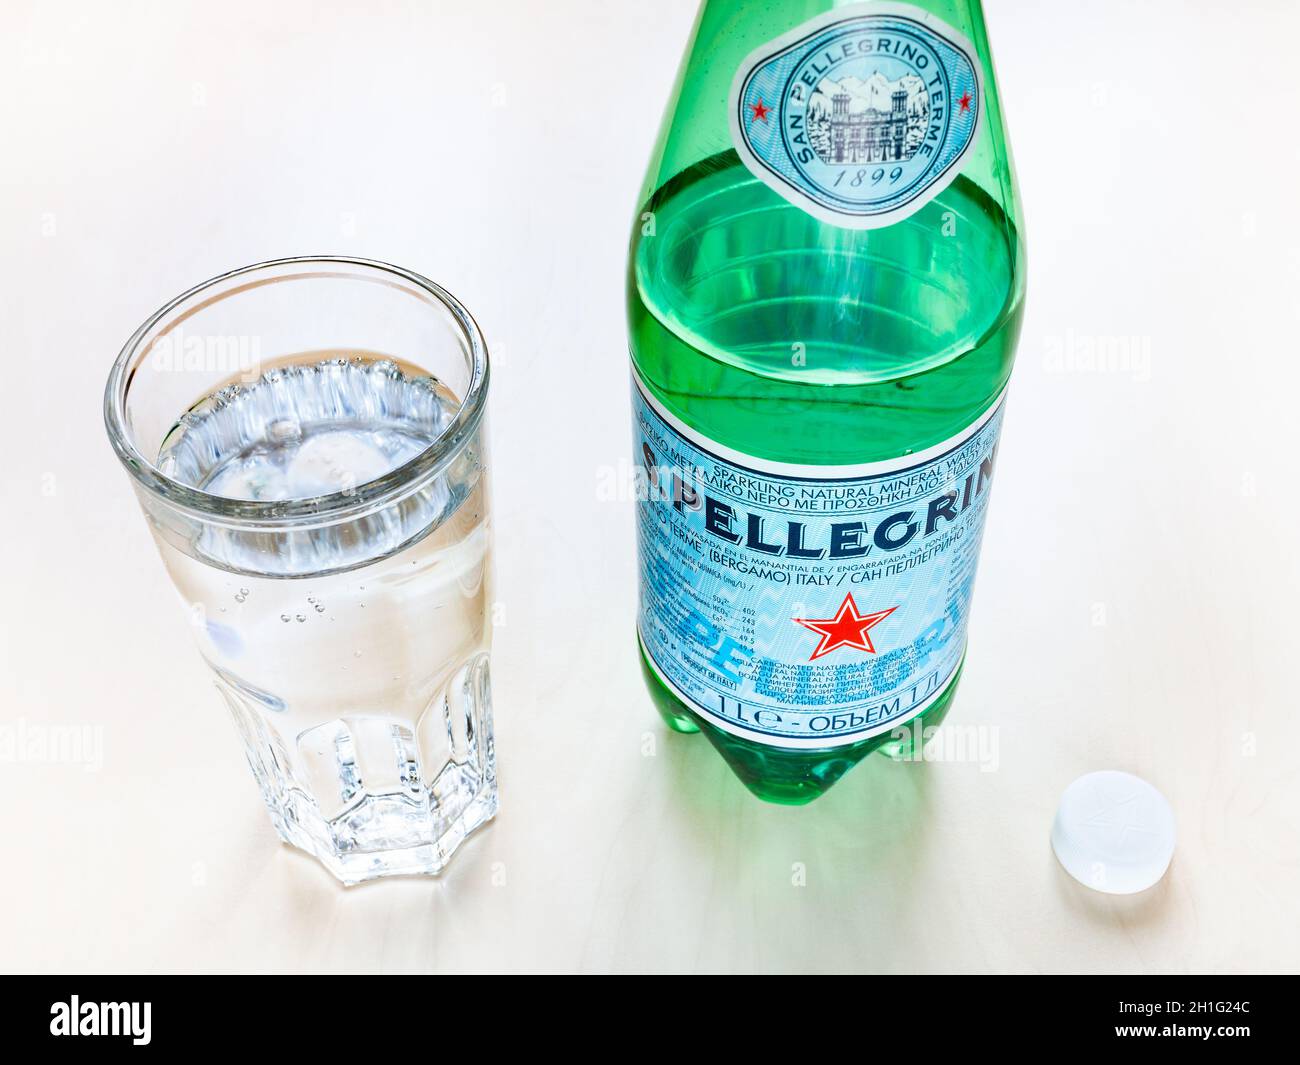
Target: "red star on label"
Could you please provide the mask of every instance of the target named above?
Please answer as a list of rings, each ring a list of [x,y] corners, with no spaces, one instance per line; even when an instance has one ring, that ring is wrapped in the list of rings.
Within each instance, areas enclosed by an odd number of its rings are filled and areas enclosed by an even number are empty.
[[[866,614],[860,614],[852,595],[847,594],[835,617],[830,619],[791,619],[796,623],[820,634],[822,638],[808,661],[812,661],[841,647],[852,647],[872,654],[877,653],[867,631],[896,611],[897,607]]]
[[[958,101],[960,108],[963,113],[970,109],[972,102],[972,98],[969,92],[967,90]]]
[[[753,116],[754,120],[762,120],[766,122],[771,109],[765,105],[761,97],[757,103],[748,105],[754,112]]]

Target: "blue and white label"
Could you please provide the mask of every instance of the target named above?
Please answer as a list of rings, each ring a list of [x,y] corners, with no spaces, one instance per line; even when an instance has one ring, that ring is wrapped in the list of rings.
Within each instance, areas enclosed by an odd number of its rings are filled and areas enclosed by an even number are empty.
[[[892,225],[918,210],[956,178],[961,163],[975,141],[983,105],[980,64],[975,49],[965,37],[933,15],[907,4],[861,3],[839,8],[808,22],[749,55],[737,73],[729,102],[732,133],[737,153],[754,174],[789,201],[821,219],[841,227],[867,229]]]
[[[638,627],[645,653],[666,686],[707,721],[750,741],[786,748],[824,748],[853,743],[895,728],[933,704],[953,679],[964,655],[969,608],[1002,417],[1001,397],[965,432],[923,452],[891,461],[849,467],[799,466],[762,460],[721,446],[692,430],[652,397],[634,373],[635,438],[644,480],[637,513],[641,586]]]

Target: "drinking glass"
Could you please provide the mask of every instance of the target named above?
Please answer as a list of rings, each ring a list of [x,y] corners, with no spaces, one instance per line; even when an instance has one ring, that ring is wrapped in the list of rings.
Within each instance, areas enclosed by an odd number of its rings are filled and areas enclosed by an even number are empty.
[[[497,803],[489,673],[491,583],[485,414],[489,355],[478,327],[464,306],[440,286],[410,271],[364,259],[326,257],[283,259],[232,271],[189,290],[152,315],[130,338],[110,373],[105,396],[106,426],[114,449],[126,468],[171,580],[187,608],[198,645],[236,725],[272,821],[282,839],[314,855],[345,884],[392,874],[437,874],[465,838],[496,815]]]

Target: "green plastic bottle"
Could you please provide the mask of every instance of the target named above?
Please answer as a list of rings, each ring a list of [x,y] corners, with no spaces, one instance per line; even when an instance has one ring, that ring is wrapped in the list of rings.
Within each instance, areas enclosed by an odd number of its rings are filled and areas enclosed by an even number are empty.
[[[1025,263],[1020,208],[979,0],[836,4],[825,0],[705,0],[649,166],[631,241],[628,288],[635,445],[645,484],[637,508],[641,594],[637,627],[646,682],[662,717],[678,732],[702,732],[756,796],[780,803],[807,803],[874,749],[898,755],[947,715],[961,673],[976,564],[1023,303]]]

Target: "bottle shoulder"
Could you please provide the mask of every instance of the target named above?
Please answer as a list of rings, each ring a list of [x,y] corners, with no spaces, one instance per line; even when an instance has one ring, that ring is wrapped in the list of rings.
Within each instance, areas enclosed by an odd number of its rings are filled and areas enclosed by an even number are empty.
[[[1009,375],[1023,302],[1023,250],[1020,234],[993,197],[961,177],[917,214],[887,229],[856,231],[829,226],[782,200],[748,174],[732,153],[723,153],[664,185],[640,213],[629,262],[628,293],[632,354],[640,375],[666,406],[708,435],[723,431],[735,438],[722,442],[760,456],[797,460],[868,461],[910,452],[946,438],[978,415],[1000,393]]]

